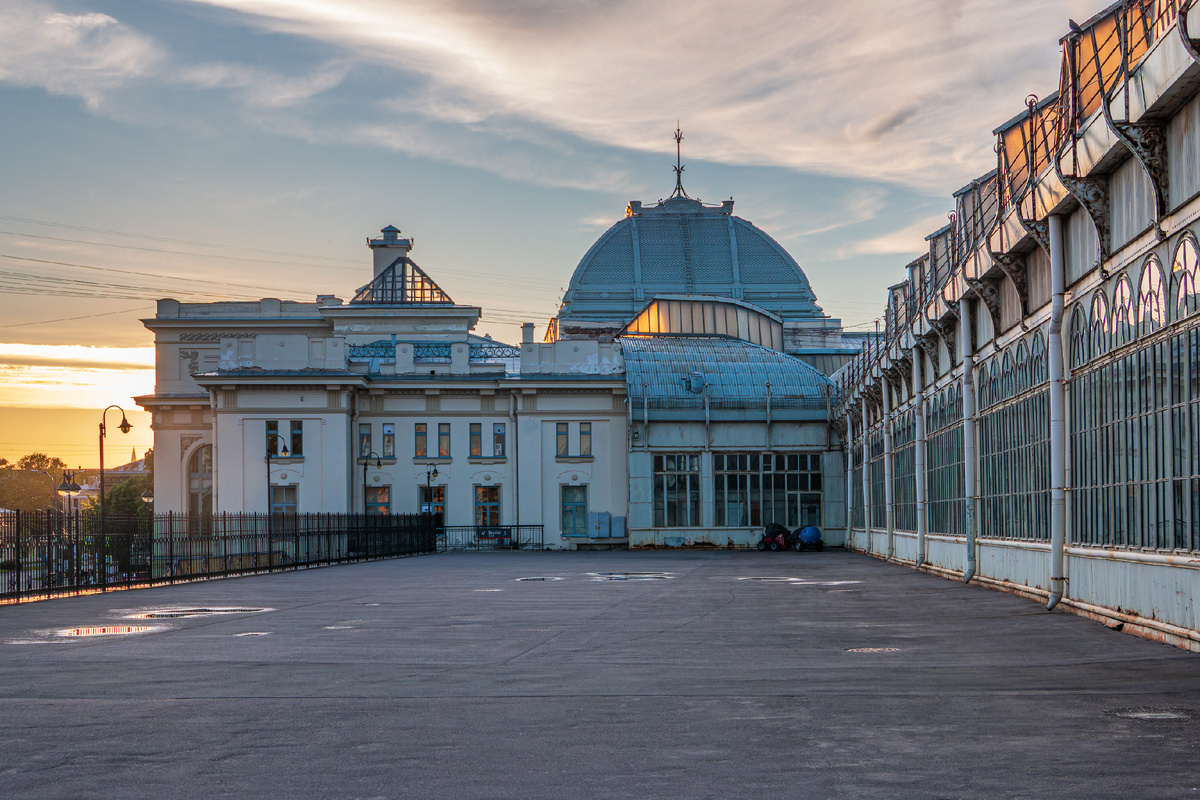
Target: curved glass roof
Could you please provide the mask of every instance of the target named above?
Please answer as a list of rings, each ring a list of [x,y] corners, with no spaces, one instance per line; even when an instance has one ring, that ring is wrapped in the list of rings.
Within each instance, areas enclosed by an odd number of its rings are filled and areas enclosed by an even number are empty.
[[[789,320],[825,317],[801,268],[782,246],[748,221],[732,215],[733,201],[727,201],[718,206],[707,206],[689,197],[675,196],[648,208],[631,201],[626,217],[608,229],[588,251],[575,270],[563,300],[558,318],[627,323],[645,307],[647,301],[659,295],[710,295],[745,300]]]

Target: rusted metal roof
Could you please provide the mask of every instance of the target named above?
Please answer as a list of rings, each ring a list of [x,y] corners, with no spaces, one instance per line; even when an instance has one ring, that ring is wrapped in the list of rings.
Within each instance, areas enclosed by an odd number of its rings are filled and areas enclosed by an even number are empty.
[[[772,407],[803,406],[822,402],[834,386],[824,374],[799,359],[746,341],[723,337],[695,336],[649,336],[627,335],[620,338],[625,365],[628,396],[632,399],[648,397],[653,404],[702,404],[706,393],[714,407],[762,406],[769,391]]]

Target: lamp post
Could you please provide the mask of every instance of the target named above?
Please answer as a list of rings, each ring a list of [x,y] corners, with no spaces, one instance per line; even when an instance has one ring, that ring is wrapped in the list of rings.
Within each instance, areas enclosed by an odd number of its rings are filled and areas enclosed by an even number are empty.
[[[287,445],[278,433],[267,433],[266,462],[267,512],[267,527],[269,547],[268,558],[270,558],[270,549],[273,532],[272,518],[273,514],[270,479],[271,467],[271,459],[277,444],[281,444],[280,456],[287,458],[290,454]]]
[[[70,535],[70,498],[76,496],[81,492],[81,488],[75,480],[75,472],[63,472],[62,481],[56,490],[57,495],[63,498],[63,512],[65,523],[67,540],[71,543],[71,569],[74,573],[74,584],[79,585],[77,542]]]
[[[426,494],[428,511],[429,515],[433,515],[433,509],[434,505],[431,485],[433,479],[436,479],[439,475],[436,464],[427,464],[427,490]]]
[[[369,462],[373,456],[376,460],[376,468],[382,468],[382,463],[381,459],[375,451],[370,451],[363,459],[363,487],[364,515],[369,514],[367,502],[367,482]]]
[[[100,470],[99,482],[100,516],[100,529],[99,568],[101,576],[100,582],[102,591],[105,587],[107,577],[106,570],[106,546],[107,548],[105,509],[105,485],[104,444],[106,436],[106,424],[105,420],[107,411],[115,408],[122,412],[122,419],[118,427],[121,432],[127,434],[133,426],[128,421],[124,411],[120,406],[114,404],[107,407],[102,411],[102,418],[99,424],[99,448]]]

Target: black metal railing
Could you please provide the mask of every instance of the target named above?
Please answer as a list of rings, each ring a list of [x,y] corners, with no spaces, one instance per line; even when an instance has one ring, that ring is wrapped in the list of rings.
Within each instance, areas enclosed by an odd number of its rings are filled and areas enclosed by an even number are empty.
[[[543,525],[474,525],[470,526],[447,526],[437,528],[437,552],[464,550],[489,550],[502,549],[539,550],[544,549]]]
[[[285,570],[436,552],[439,548],[434,519],[429,515],[299,514],[140,515],[107,515],[102,529],[97,513],[36,511],[0,513],[0,602],[5,602],[232,575]]]

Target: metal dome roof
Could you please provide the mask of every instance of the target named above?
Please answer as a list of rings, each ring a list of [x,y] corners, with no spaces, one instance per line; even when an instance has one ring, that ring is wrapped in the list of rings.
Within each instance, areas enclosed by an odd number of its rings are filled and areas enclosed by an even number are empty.
[[[674,196],[653,206],[643,207],[639,201],[630,202],[626,217],[607,230],[585,255],[573,273],[558,318],[628,323],[654,296],[695,294],[735,298],[756,304],[787,320],[825,317],[802,270],[782,246],[753,224],[732,214],[733,201],[725,201],[719,206],[708,206],[685,196]]]

